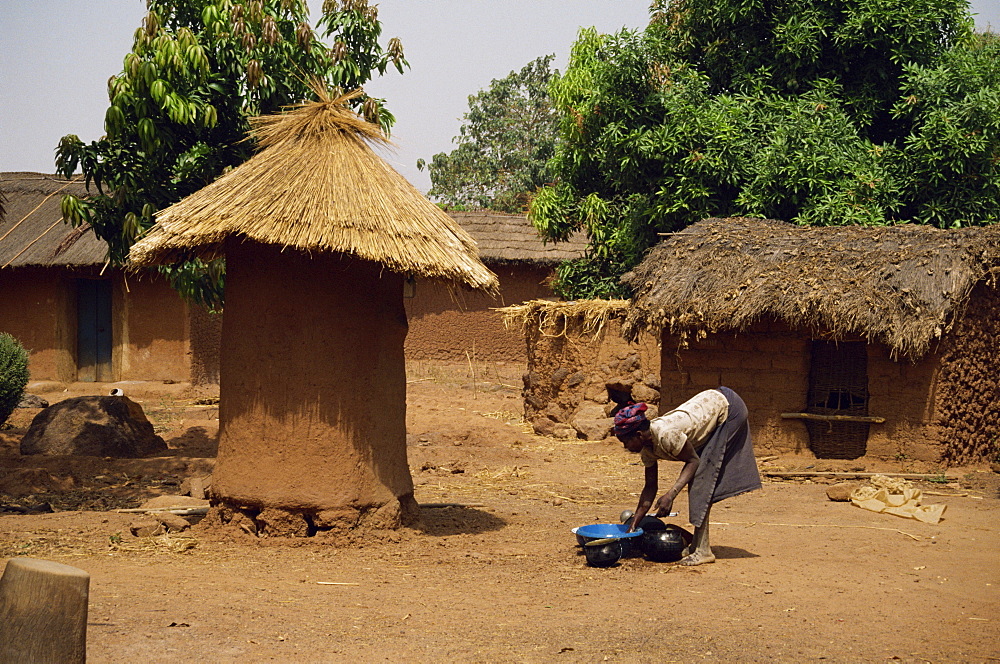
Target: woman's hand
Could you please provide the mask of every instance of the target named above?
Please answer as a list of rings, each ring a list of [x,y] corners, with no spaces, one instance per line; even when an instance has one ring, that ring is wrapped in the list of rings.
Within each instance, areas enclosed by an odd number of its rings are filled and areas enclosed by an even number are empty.
[[[667,515],[671,514],[674,497],[667,493],[658,499],[650,513],[652,516]]]

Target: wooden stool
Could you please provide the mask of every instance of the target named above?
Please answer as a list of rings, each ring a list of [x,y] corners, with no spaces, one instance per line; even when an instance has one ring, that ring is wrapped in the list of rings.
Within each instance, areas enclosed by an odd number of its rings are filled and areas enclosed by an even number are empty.
[[[90,574],[80,569],[51,561],[26,558],[13,558],[8,561],[0,582],[0,664],[83,664],[86,659],[86,635]]]

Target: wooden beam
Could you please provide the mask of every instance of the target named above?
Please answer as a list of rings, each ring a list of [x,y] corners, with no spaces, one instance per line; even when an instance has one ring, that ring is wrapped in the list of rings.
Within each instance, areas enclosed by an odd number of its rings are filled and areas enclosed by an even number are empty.
[[[805,471],[769,471],[765,469],[760,469],[763,475],[771,477],[785,477],[789,478],[800,477],[828,477],[851,478],[870,478],[876,476],[882,476],[906,479],[929,480],[935,480],[939,481],[943,478],[949,481],[953,481],[960,478],[941,474],[896,473],[886,472],[879,473],[873,472]]]
[[[833,415],[827,415],[808,413],[781,413],[782,419],[798,419],[835,422],[839,421],[846,422],[854,422],[885,423],[885,417],[871,416]]]

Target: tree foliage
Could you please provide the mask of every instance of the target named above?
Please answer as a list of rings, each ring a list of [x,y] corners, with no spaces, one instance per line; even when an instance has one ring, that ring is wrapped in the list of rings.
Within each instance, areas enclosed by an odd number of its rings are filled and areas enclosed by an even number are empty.
[[[994,223],[1000,219],[1000,43],[993,34],[975,35],[965,0],[724,0],[666,0],[654,5],[651,23],[644,31],[603,35],[584,29],[575,43],[567,71],[553,81],[550,91],[560,117],[560,138],[551,167],[553,180],[533,200],[528,214],[545,237],[561,240],[580,227],[590,234],[588,257],[562,266],[558,286],[566,297],[625,296],[617,280],[660,237],[709,216],[761,216],[810,225],[920,223],[949,227]]]
[[[326,0],[318,24],[326,45],[310,26],[307,5],[301,0],[149,0],[147,16],[135,34],[133,50],[124,57],[124,71],[108,79],[109,106],[105,115],[106,136],[85,146],[75,135],[64,136],[57,149],[57,169],[69,178],[80,166],[91,194],[86,198],[64,197],[63,218],[75,226],[86,224],[109,246],[109,258],[118,265],[126,259],[130,247],[154,221],[153,214],[199,189],[253,155],[253,145],[246,141],[249,117],[279,112],[284,106],[310,99],[312,83],[349,90],[362,87],[375,73],[384,74],[391,64],[401,73],[406,65],[399,40],[391,39],[384,50],[380,44],[381,28],[376,7],[365,0]],[[221,303],[224,265],[193,263],[163,269],[181,293],[211,305]],[[365,117],[388,131],[395,120],[381,100],[363,95],[355,101]]]
[[[429,196],[450,207],[483,208],[515,213],[524,211],[530,195],[546,181],[546,163],[553,154],[557,130],[557,119],[548,95],[548,85],[553,76],[550,66],[554,54],[540,57],[502,79],[494,79],[489,87],[469,97],[469,111],[465,114],[459,135],[453,140],[458,146],[452,152],[435,154],[429,167],[432,184]],[[418,169],[427,165],[420,159]]]

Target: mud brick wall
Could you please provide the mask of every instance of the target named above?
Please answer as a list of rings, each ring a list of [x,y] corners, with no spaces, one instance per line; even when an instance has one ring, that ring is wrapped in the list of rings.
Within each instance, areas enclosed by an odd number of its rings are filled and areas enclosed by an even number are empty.
[[[1000,293],[994,288],[981,283],[972,293],[964,315],[945,339],[940,350],[940,369],[934,399],[935,406],[934,423],[937,438],[942,442],[942,459],[950,465],[973,462],[1000,460],[1000,351],[997,346],[1000,335]]]
[[[936,429],[933,425],[935,383],[939,361],[937,354],[931,354],[915,362],[902,358],[893,361],[887,348],[879,344],[868,344],[869,415],[887,418],[883,424],[871,424],[866,455],[888,459],[912,459],[937,463],[942,460],[942,448]]]
[[[570,318],[557,330],[540,330],[536,325],[525,333],[528,370],[524,377],[525,418],[538,433],[565,438],[603,439],[609,435],[612,422],[610,413],[615,404],[609,393],[625,393],[633,399],[651,404],[651,416],[660,400],[659,369],[660,354],[657,339],[651,335],[643,335],[639,342],[631,344],[622,339],[618,322],[610,319],[597,334],[586,332],[579,321]]]
[[[809,439],[805,426],[799,420],[785,420],[779,416],[784,412],[800,412],[805,409],[808,386],[810,343],[802,334],[793,332],[780,323],[764,322],[745,332],[735,334],[730,332],[711,334],[701,339],[689,339],[686,347],[681,347],[681,340],[676,336],[665,334],[662,341],[664,350],[661,371],[661,399],[665,409],[682,402],[702,390],[725,386],[737,392],[747,404],[751,431],[756,452],[807,452]]]

